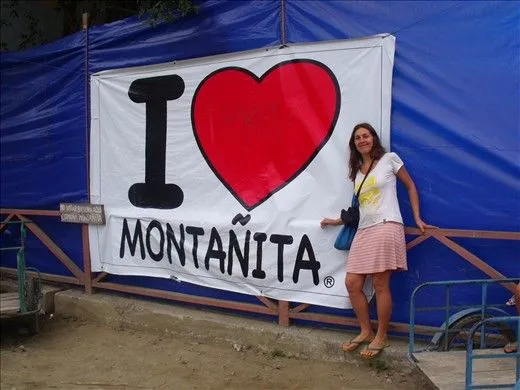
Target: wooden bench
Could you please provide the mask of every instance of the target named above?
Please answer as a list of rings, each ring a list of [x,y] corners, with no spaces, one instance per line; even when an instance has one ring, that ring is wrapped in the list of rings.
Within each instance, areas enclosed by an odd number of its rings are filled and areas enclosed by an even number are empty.
[[[0,313],[3,317],[3,315],[15,314],[19,312],[20,306],[18,292],[10,292],[8,293],[0,293]]]

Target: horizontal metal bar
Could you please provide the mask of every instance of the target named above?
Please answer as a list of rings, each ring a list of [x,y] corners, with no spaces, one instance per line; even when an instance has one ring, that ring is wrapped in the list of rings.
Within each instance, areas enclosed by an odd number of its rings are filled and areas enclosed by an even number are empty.
[[[432,286],[461,285],[478,284],[482,284],[501,283],[516,282],[520,281],[520,277],[515,278],[511,278],[491,279],[464,280],[442,281],[438,281],[426,282],[417,287],[426,286]]]
[[[493,359],[504,358],[517,358],[517,355],[520,355],[520,353],[507,353],[503,352],[505,353],[499,355],[493,354],[473,354],[471,357],[471,359],[480,359],[489,358]]]
[[[17,246],[19,247],[4,247],[0,248],[0,251],[13,250],[15,250],[23,248],[22,246]]]
[[[475,325],[475,329],[481,326],[485,323],[500,322],[516,322],[520,321],[520,316],[498,316],[496,317],[492,317],[486,318],[482,320],[477,324]]]
[[[445,306],[438,306],[434,307],[425,307],[415,308],[416,312],[425,312],[436,311],[445,310]],[[457,310],[471,308],[477,309],[481,310],[481,305],[475,306],[477,305],[451,305],[450,308],[452,310]],[[498,304],[488,303],[487,306],[493,308],[508,307],[507,305],[502,303]]]
[[[505,388],[510,389],[514,388],[515,384],[516,383],[513,383],[509,384],[503,384],[483,385],[472,385],[468,388],[473,389],[490,389]]]
[[[461,286],[464,285],[485,284],[500,283],[515,283],[520,282],[520,278],[498,278],[494,279],[489,279],[467,280],[463,280],[441,281],[436,281],[426,282],[419,285],[413,290],[411,297],[411,305],[419,291],[426,287],[435,286],[440,286],[449,287],[457,285]]]

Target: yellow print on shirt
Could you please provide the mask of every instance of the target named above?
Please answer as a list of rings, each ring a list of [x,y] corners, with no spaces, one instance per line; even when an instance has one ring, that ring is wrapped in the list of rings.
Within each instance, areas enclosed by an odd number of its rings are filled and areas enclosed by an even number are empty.
[[[360,195],[359,199],[360,205],[364,207],[370,205],[378,205],[380,198],[380,191],[377,186],[377,182],[375,176],[369,176],[365,181],[363,185],[363,189],[366,189]],[[359,189],[360,183],[355,187],[356,193]]]

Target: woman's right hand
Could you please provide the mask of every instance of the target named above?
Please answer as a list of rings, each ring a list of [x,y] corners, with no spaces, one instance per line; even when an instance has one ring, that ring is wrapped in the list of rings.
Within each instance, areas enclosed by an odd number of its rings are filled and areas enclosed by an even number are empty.
[[[320,223],[321,228],[324,228],[329,225],[336,226],[343,224],[340,218],[336,219],[329,218],[325,218],[321,220]]]

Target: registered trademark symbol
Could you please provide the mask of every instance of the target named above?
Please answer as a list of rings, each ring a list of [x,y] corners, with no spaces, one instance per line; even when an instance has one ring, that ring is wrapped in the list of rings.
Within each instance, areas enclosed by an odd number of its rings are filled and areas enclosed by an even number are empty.
[[[333,277],[331,276],[327,276],[326,278],[325,276],[324,283],[325,287],[330,288],[334,286],[335,281]]]

